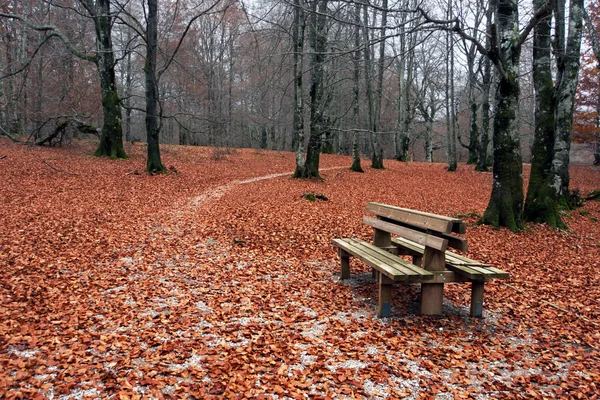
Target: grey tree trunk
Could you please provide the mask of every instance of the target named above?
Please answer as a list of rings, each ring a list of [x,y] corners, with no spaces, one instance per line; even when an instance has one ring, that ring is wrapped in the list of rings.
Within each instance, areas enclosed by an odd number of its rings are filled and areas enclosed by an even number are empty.
[[[565,1],[561,0],[556,4],[555,15],[558,40],[555,44],[557,67],[557,79],[556,86],[552,83],[550,59],[550,42],[543,42],[541,46],[548,46],[544,53],[534,57],[534,70],[540,65],[544,65],[545,76],[539,77],[540,94],[551,98],[551,102],[543,98],[540,103],[541,112],[536,113],[536,140],[534,144],[534,156],[542,158],[532,165],[532,172],[525,210],[526,219],[537,222],[546,222],[549,226],[561,228],[565,226],[559,212],[559,208],[569,208],[569,157],[575,95],[578,81],[580,52],[583,21],[583,0],[573,0],[569,2],[569,27],[566,42],[564,41]],[[549,35],[551,29],[543,24],[541,34]],[[537,129],[540,126],[539,139]],[[538,8],[543,6],[536,2]]]
[[[584,11],[584,18],[587,35],[591,43],[593,52],[595,57],[598,69],[600,69],[600,42],[599,35],[595,32],[595,27],[586,9]],[[595,141],[592,145],[594,157],[594,165],[600,165],[600,90],[598,90],[596,102],[596,132],[594,136]]]
[[[397,116],[396,130],[394,136],[394,159],[401,161],[406,161],[408,151],[404,152],[402,146],[402,142],[404,122],[404,114],[405,108],[404,101],[406,97],[404,88],[405,84],[405,64],[406,35],[404,26],[405,18],[405,14],[403,14],[401,23],[399,40],[400,42],[400,54],[396,59],[396,64],[398,80]]]
[[[325,114],[327,105],[324,93],[324,66],[327,38],[326,15],[328,0],[319,0],[312,3],[312,12],[310,20],[309,38],[311,49],[311,86],[309,91],[311,102],[310,114],[311,130],[309,138],[303,175],[303,178],[320,177],[319,173],[320,151],[321,153],[322,136],[327,130],[329,121]]]
[[[353,91],[354,95],[353,104],[353,120],[355,131],[354,129],[352,144],[352,164],[350,169],[355,172],[364,172],[361,166],[359,147],[359,134],[358,130],[359,124],[360,84],[360,12],[361,8],[360,3],[356,3],[354,13],[354,51],[353,55],[354,77],[354,86]]]
[[[558,59],[558,68],[560,78],[557,83],[556,96],[556,129],[552,165],[549,176],[545,183],[551,191],[553,199],[559,206],[568,206],[570,193],[569,192],[569,158],[575,96],[579,77],[580,53],[582,33],[582,24],[584,8],[583,0],[570,0],[569,5],[569,27],[566,45],[561,55]]]
[[[545,188],[544,182],[548,176],[551,168],[553,155],[555,128],[555,112],[554,108],[555,100],[555,90],[552,73],[551,45],[552,16],[550,13],[535,26],[533,33],[533,81],[535,92],[535,133],[532,151],[531,171],[524,210],[524,216],[525,220],[536,222],[546,221],[552,219],[551,225],[556,227],[557,207],[549,197],[541,191]],[[534,0],[534,10],[539,10],[546,4],[546,0]]]
[[[492,193],[482,220],[483,223],[495,226],[505,226],[514,232],[524,227],[522,219],[523,195],[522,160],[520,149],[519,124],[517,119],[519,98],[519,64],[521,45],[515,38],[514,26],[518,26],[518,2],[514,0],[498,0],[496,14],[497,43],[493,51],[497,51],[497,66],[502,72],[499,77],[496,92],[496,113],[493,126],[494,156]]]
[[[303,0],[294,0],[294,12],[293,35],[292,35],[294,51],[293,63],[294,83],[294,109],[293,122],[292,145],[295,150],[296,165],[294,175],[295,179],[303,176],[305,167],[305,155],[304,112],[303,89],[303,63],[304,37],[305,25],[303,8],[304,4]]]
[[[366,98],[368,114],[367,117],[372,161],[375,157],[376,151],[376,141],[374,128],[375,120],[375,114],[373,94],[372,79],[371,50],[369,30],[369,21],[367,5],[365,2],[363,5],[363,19],[364,55],[364,71]]]
[[[481,132],[478,145],[479,147],[477,154],[477,164],[474,170],[481,171],[488,171],[488,155],[489,137],[490,115],[490,91],[492,79],[492,71],[491,67],[492,63],[489,57],[484,57],[484,63],[482,97],[482,113]],[[488,31],[492,25],[493,11],[495,6],[494,2],[491,1],[486,12],[486,24],[488,27]],[[485,46],[486,51],[490,52],[492,48],[491,39],[491,32],[487,32]]]
[[[380,125],[382,108],[383,88],[383,82],[385,55],[386,32],[387,16],[388,0],[382,0],[382,11],[381,22],[382,26],[379,47],[378,74],[376,97],[375,100],[376,102],[374,106],[375,110],[373,125],[373,150],[371,167],[377,169],[384,169],[383,158],[383,147],[381,142],[382,140],[380,131],[381,127]]]
[[[146,41],[146,59],[144,67],[146,90],[146,115],[145,119],[148,148],[146,172],[154,174],[167,172],[161,160],[159,144],[160,120],[158,113],[158,106],[159,98],[158,83],[156,71],[157,67],[157,37],[158,17],[157,0],[147,0],[148,7]]]
[[[112,41],[112,20],[110,10],[110,0],[97,0],[95,9],[87,0],[81,0],[88,3],[87,8],[93,17],[96,34],[97,53],[96,62],[102,93],[102,106],[104,118],[100,143],[94,155],[99,156],[106,156],[115,159],[126,159],[128,155],[124,152],[122,137],[122,115],[119,96],[116,85],[115,62]]]

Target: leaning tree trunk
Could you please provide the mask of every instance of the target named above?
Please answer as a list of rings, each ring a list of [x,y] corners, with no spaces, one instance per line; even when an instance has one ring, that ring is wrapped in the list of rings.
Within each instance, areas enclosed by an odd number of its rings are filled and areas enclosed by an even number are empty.
[[[159,143],[159,134],[160,128],[159,124],[158,105],[159,98],[158,85],[156,73],[157,53],[157,22],[158,17],[157,6],[157,0],[148,0],[148,6],[147,31],[146,56],[146,60],[144,68],[146,88],[146,128],[148,148],[147,163],[146,171],[149,173],[160,173],[167,172],[161,161]]]
[[[553,155],[555,128],[555,102],[554,93],[555,89],[552,75],[551,42],[551,28],[552,15],[548,15],[538,23],[534,29],[533,44],[533,82],[535,90],[535,133],[532,154],[531,170],[524,210],[524,218],[529,221],[536,222],[548,222],[551,226],[556,227],[559,220],[556,205],[548,195],[544,182],[547,178],[551,168]],[[536,11],[546,5],[546,0],[534,0],[534,7]]]
[[[523,195],[522,160],[520,149],[519,124],[517,119],[519,96],[519,71],[520,45],[514,42],[514,27],[518,25],[518,2],[511,0],[499,0],[497,8],[497,27],[499,43],[498,56],[502,71],[499,77],[496,93],[496,100],[497,108],[493,126],[494,156],[492,193],[486,210],[482,219],[483,223],[495,226],[505,226],[514,232],[524,227],[522,219]]]
[[[361,7],[359,2],[355,3],[354,28],[354,46],[355,48],[353,56],[354,68],[354,88],[353,111],[353,121],[355,130],[353,134],[352,149],[352,160],[351,171],[358,172],[364,172],[361,166],[359,147],[359,135],[358,131],[359,123],[360,86],[360,13]]]
[[[96,40],[98,49],[96,62],[102,93],[102,106],[104,119],[100,141],[99,145],[94,155],[99,156],[107,156],[114,159],[124,159],[128,158],[123,147],[122,134],[122,114],[120,104],[120,100],[116,86],[115,59],[113,50],[111,33],[112,29],[112,20],[110,12],[110,0],[99,0],[97,4],[97,15],[95,16]]]

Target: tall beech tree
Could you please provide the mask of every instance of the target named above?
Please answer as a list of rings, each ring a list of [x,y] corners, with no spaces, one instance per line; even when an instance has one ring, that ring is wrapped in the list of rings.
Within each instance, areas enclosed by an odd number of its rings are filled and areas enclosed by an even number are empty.
[[[589,144],[592,149],[594,158],[594,165],[600,165],[600,5],[596,4],[588,4],[584,14],[585,27],[584,31],[586,42],[588,47],[582,56],[580,72],[580,89],[577,94],[575,115],[574,116],[574,131],[575,135],[574,139]]]
[[[475,43],[479,52],[490,59],[496,68],[498,79],[496,91],[496,112],[493,125],[494,158],[493,165],[493,186],[489,202],[482,219],[482,223],[497,226],[504,226],[513,231],[523,228],[523,206],[524,198],[518,110],[520,89],[519,80],[519,64],[522,45],[538,22],[550,13],[553,5],[552,0],[537,10],[521,32],[516,29],[519,25],[518,0],[497,0],[494,12],[495,23],[489,31],[492,37],[490,50],[463,30],[459,22],[455,19],[453,30],[464,38]]]
[[[544,17],[534,30],[534,83],[536,91],[536,124],[531,175],[525,207],[525,218],[530,221],[547,223],[550,227],[565,227],[559,212],[560,207],[568,208],[570,199],[569,186],[569,157],[575,97],[578,80],[584,8],[583,0],[570,0],[568,16],[566,14],[566,0],[555,0],[554,15],[556,38],[553,44],[550,40],[551,26],[551,16]],[[551,51],[555,53],[556,83],[552,78]],[[534,0],[534,6],[537,11],[544,8],[543,0]],[[565,22],[568,18],[568,32],[565,29]]]
[[[325,92],[325,72],[324,65],[326,60],[327,44],[327,22],[328,0],[315,0],[310,5],[310,14],[308,18],[308,37],[311,54],[310,61],[310,70],[311,82],[309,91],[310,105],[310,131],[306,156],[302,169],[298,164],[298,157],[303,155],[301,151],[297,152],[295,178],[305,178],[319,177],[319,165],[322,141],[322,135],[329,129],[330,119],[327,113],[328,104],[331,99]],[[301,44],[297,38],[296,47]],[[303,142],[299,141],[298,146],[303,146]],[[297,9],[299,4],[295,4]],[[295,51],[299,50],[298,46]]]
[[[83,7],[88,18],[93,22],[96,41],[96,52],[88,53],[75,47],[69,38],[54,25],[35,25],[22,16],[6,13],[0,13],[0,17],[11,18],[22,22],[31,29],[46,33],[46,37],[41,44],[46,43],[49,38],[56,37],[63,41],[72,54],[81,59],[92,62],[96,65],[102,94],[102,107],[104,119],[99,146],[94,154],[98,156],[107,156],[113,158],[128,158],[124,150],[122,139],[122,116],[119,96],[116,84],[115,64],[116,64],[112,40],[113,15],[111,13],[110,0],[79,0],[79,4]],[[81,11],[74,10],[82,15]]]

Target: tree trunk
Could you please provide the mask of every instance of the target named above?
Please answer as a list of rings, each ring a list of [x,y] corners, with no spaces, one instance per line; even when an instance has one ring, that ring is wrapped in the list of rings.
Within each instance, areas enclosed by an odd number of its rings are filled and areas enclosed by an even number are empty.
[[[535,90],[535,134],[532,149],[532,155],[531,170],[524,210],[524,220],[535,222],[547,222],[552,226],[556,227],[560,219],[556,220],[558,209],[545,191],[544,181],[547,179],[552,163],[555,134],[555,112],[554,108],[555,102],[555,89],[552,76],[551,41],[551,27],[552,15],[550,14],[535,26],[533,40],[533,82]],[[534,6],[535,12],[545,5],[547,0],[534,0]]]
[[[352,160],[351,171],[358,172],[364,172],[361,166],[359,147],[359,135],[358,131],[359,123],[360,86],[360,13],[361,7],[359,2],[355,3],[354,25],[354,47],[355,49],[353,54],[354,70],[354,86],[353,91],[354,95],[353,102],[353,121],[355,130],[353,134],[352,147]]]
[[[482,117],[481,134],[479,140],[479,148],[477,154],[477,164],[475,168],[476,171],[488,171],[488,154],[489,136],[490,116],[489,112],[490,108],[490,91],[492,78],[491,61],[489,57],[485,57],[484,62],[483,87],[482,94]],[[489,30],[492,25],[492,20],[494,5],[489,3],[486,13],[486,23]],[[492,49],[491,38],[491,31],[486,36],[486,49],[489,53]]]
[[[575,94],[578,82],[580,49],[582,36],[583,0],[574,0],[569,3],[569,28],[566,44],[563,39],[565,12],[565,1],[557,2],[555,17],[557,34],[561,37],[556,41],[557,57],[557,86],[552,85],[549,40],[542,38],[543,42],[539,44],[544,53],[535,59],[534,70],[537,74],[538,65],[543,64],[544,78],[540,78],[540,95],[545,95],[551,99],[551,103],[546,99],[541,100],[544,113],[536,113],[536,142],[534,142],[534,157],[543,158],[533,164],[525,211],[527,219],[536,222],[546,222],[550,227],[566,227],[560,216],[559,208],[569,208],[569,158]],[[542,29],[541,35],[550,35],[551,28],[542,23],[536,29]],[[544,130],[538,139],[538,126]],[[544,6],[536,0],[536,7]]]
[[[313,2],[309,36],[310,34],[311,58],[311,85],[310,92],[311,106],[310,111],[311,131],[307,148],[306,161],[303,176],[305,178],[315,177],[320,178],[319,171],[320,156],[322,141],[322,136],[326,130],[327,119],[325,116],[325,110],[326,106],[324,96],[324,63],[327,40],[325,14],[327,10],[327,0],[321,0]]]
[[[522,161],[520,149],[519,124],[517,120],[519,96],[519,69],[520,47],[514,40],[514,27],[518,25],[518,6],[515,0],[498,0],[496,23],[499,43],[498,58],[503,71],[499,79],[496,94],[497,108],[493,126],[494,154],[493,177],[493,186],[489,203],[482,219],[483,223],[495,226],[505,226],[514,232],[524,227],[522,219],[523,195]]]
[[[381,134],[381,119],[383,90],[383,80],[384,70],[386,33],[387,15],[388,0],[382,0],[382,13],[381,22],[382,26],[379,46],[378,76],[375,108],[375,113],[373,127],[373,150],[371,167],[377,169],[384,169],[383,158],[383,150]]]
[[[160,122],[158,112],[159,93],[156,73],[157,53],[157,33],[158,19],[157,0],[147,0],[148,7],[147,26],[146,60],[144,68],[146,88],[146,118],[145,116],[148,149],[147,164],[146,171],[149,173],[164,173],[166,170],[161,161],[159,143]]]
[[[400,54],[396,60],[396,64],[398,79],[397,118],[396,127],[394,135],[394,159],[401,161],[406,161],[407,153],[402,151],[402,141],[404,123],[404,113],[405,109],[404,100],[408,98],[408,94],[405,94],[405,82],[404,78],[406,66],[406,30],[404,25],[408,14],[402,12],[401,19],[401,23],[399,35],[400,49]]]
[[[376,149],[376,142],[375,133],[373,129],[375,121],[375,115],[373,94],[372,79],[371,52],[369,29],[368,25],[369,23],[367,4],[363,2],[363,25],[362,23],[364,40],[364,68],[366,97],[368,113],[368,118],[367,116],[370,144],[372,161],[375,157]]]
[[[303,7],[303,0],[294,0],[294,7],[293,42],[294,50],[293,65],[294,81],[294,109],[293,122],[292,145],[295,151],[296,165],[294,175],[295,179],[303,177],[305,166],[305,155],[304,112],[303,89],[303,65],[304,35],[305,27]]]
[[[112,43],[112,20],[110,12],[110,0],[99,0],[97,3],[97,15],[95,16],[96,40],[98,50],[96,64],[99,75],[102,94],[102,104],[104,119],[100,141],[99,145],[94,155],[99,156],[106,156],[115,159],[124,159],[128,158],[123,147],[122,134],[122,115],[119,96],[116,85],[115,60]]]
[[[552,197],[558,206],[568,207],[570,195],[569,190],[569,164],[571,137],[575,97],[579,75],[581,39],[582,35],[582,23],[584,8],[583,0],[570,0],[569,5],[569,28],[566,46],[562,50],[562,55],[558,59],[558,67],[560,78],[557,83],[556,96],[556,131],[554,145],[554,153],[550,172],[545,184],[551,191]],[[564,10],[564,2],[561,6]]]

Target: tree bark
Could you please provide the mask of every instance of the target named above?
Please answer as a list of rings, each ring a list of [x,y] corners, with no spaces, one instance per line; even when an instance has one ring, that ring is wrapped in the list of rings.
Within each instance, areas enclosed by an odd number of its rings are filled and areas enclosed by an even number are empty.
[[[550,14],[535,26],[533,36],[533,81],[535,92],[535,134],[532,149],[532,155],[531,170],[524,210],[524,220],[535,222],[547,222],[552,226],[556,227],[561,218],[556,219],[558,210],[546,193],[544,182],[548,176],[552,163],[555,134],[555,89],[552,75],[551,44],[551,29],[552,15]],[[546,0],[534,0],[534,7],[536,11],[545,5]]]
[[[146,115],[145,119],[148,148],[146,172],[154,174],[167,172],[162,163],[160,153],[159,140],[160,124],[159,126],[158,104],[159,100],[158,83],[156,72],[157,64],[157,35],[158,17],[157,0],[147,0],[148,8],[146,42],[146,59],[144,67],[146,88]]]
[[[305,27],[303,7],[303,0],[295,0],[294,5],[293,43],[294,49],[294,64],[293,68],[294,74],[294,97],[293,134],[292,145],[295,150],[296,167],[293,177],[300,178],[303,176],[305,167],[305,155],[304,112],[303,89],[303,63],[304,35]]]
[[[517,119],[519,96],[519,73],[520,43],[516,40],[514,27],[518,25],[518,2],[514,0],[498,0],[496,14],[496,25],[498,42],[497,49],[498,53],[497,58],[501,66],[502,72],[499,77],[496,93],[497,110],[493,126],[494,154],[493,177],[493,186],[489,203],[482,219],[483,223],[495,226],[504,226],[514,231],[524,228],[522,218],[523,196],[522,159],[520,149],[519,124]]]
[[[304,168],[301,178],[320,178],[319,171],[319,167],[322,139],[322,135],[326,133],[328,121],[325,115],[326,103],[324,96],[324,63],[327,40],[326,17],[327,6],[328,0],[320,0],[313,2],[312,7],[310,21],[309,39],[311,50],[311,85],[309,93],[311,101],[310,114],[311,125]]]
[[[128,158],[123,146],[122,135],[122,113],[120,103],[120,99],[116,86],[115,59],[112,42],[112,20],[110,10],[110,0],[98,0],[96,4],[95,14],[93,16],[96,33],[97,56],[96,61],[97,68],[99,75],[102,94],[102,106],[104,119],[100,141],[99,145],[94,155],[99,156],[105,156],[114,159],[124,159]],[[94,10],[90,5],[89,10],[94,12]]]
[[[534,72],[540,64],[549,64],[543,66],[544,77],[540,79],[540,95],[545,95],[552,100],[542,99],[540,104],[544,113],[536,113],[536,140],[534,144],[534,157],[540,156],[541,160],[534,160],[525,210],[526,218],[531,221],[547,223],[551,227],[562,228],[566,226],[561,218],[559,208],[570,208],[569,177],[569,157],[575,97],[579,73],[579,60],[583,22],[583,0],[572,0],[569,4],[569,27],[566,42],[562,39],[564,31],[565,9],[565,2],[561,1],[556,4],[556,30],[559,37],[555,44],[557,67],[557,83],[553,86],[551,73],[549,41],[540,44],[545,53],[535,58]],[[543,24],[538,29],[543,29],[541,34],[550,35],[550,27]],[[535,2],[537,9],[543,5]],[[542,130],[538,136],[538,125]]]
[[[492,77],[491,61],[489,57],[485,57],[484,62],[483,84],[482,97],[482,116],[481,133],[478,144],[479,148],[477,154],[477,164],[475,168],[476,171],[488,171],[488,148],[489,144],[490,108],[490,92]],[[495,6],[494,2],[491,1],[486,12],[486,23],[488,27],[488,32],[485,45],[486,51],[490,52],[492,48],[491,39],[491,31],[493,10]]]
[[[381,22],[382,26],[379,46],[378,74],[377,87],[374,119],[373,124],[373,150],[371,167],[377,169],[384,169],[383,158],[383,150],[381,134],[381,119],[383,90],[383,79],[384,71],[386,32],[387,16],[388,0],[382,0],[382,11]]]
[[[359,123],[360,85],[360,13],[361,7],[359,2],[355,3],[354,22],[354,47],[355,49],[353,53],[354,79],[354,85],[353,92],[354,96],[353,101],[353,121],[355,129],[352,142],[352,160],[351,171],[358,172],[364,172],[361,166],[359,147],[359,135],[358,131]]]

